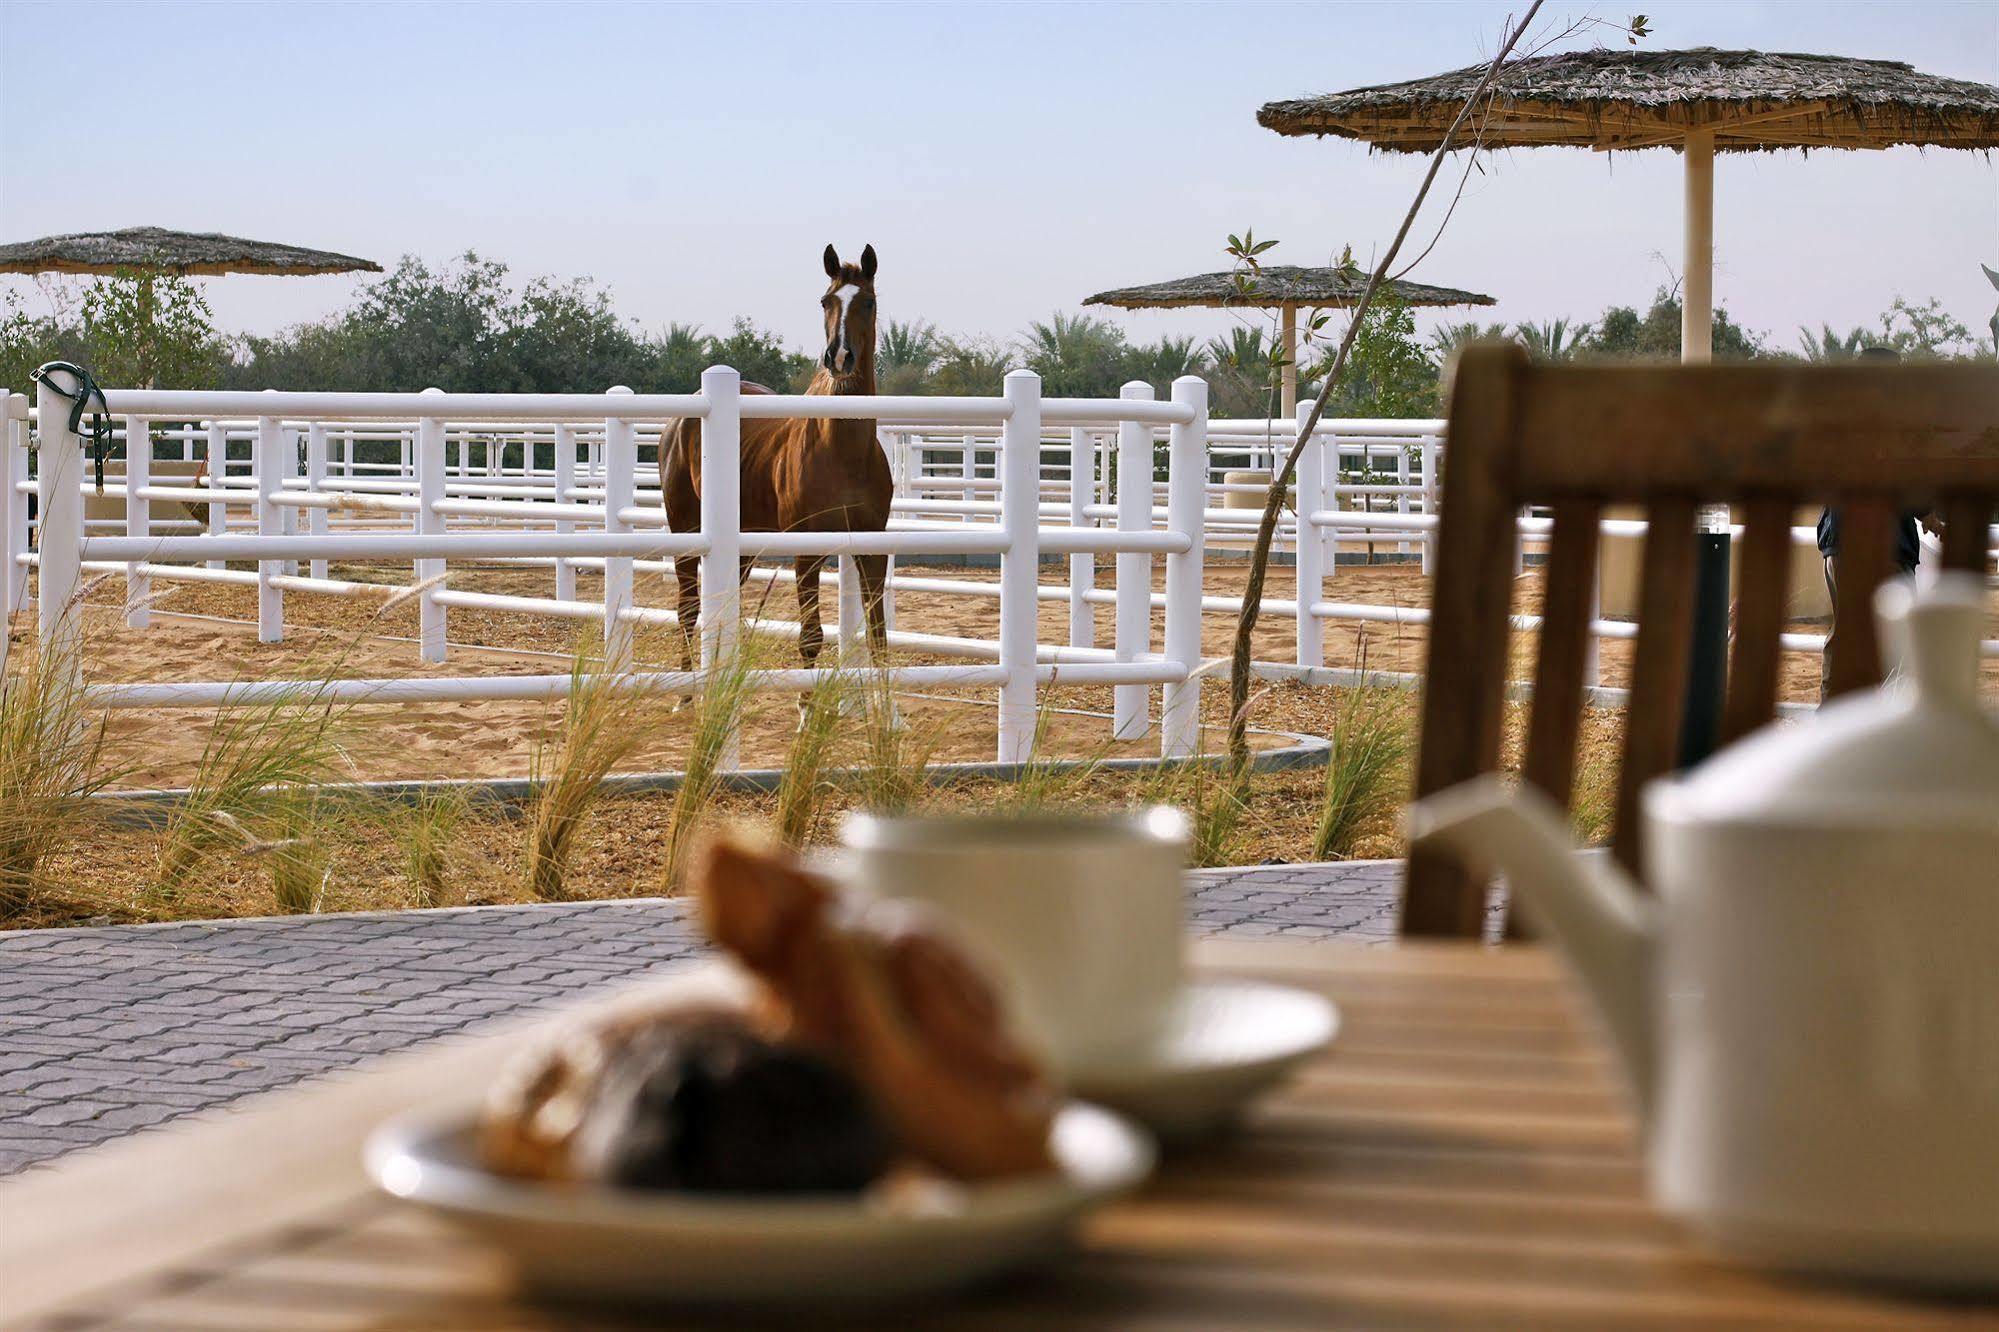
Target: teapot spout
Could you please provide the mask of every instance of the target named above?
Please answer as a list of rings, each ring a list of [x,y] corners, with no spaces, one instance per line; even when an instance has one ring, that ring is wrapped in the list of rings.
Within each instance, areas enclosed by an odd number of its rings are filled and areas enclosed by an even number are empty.
[[[1577,856],[1561,811],[1542,793],[1529,787],[1510,789],[1495,777],[1482,777],[1425,798],[1409,808],[1407,825],[1412,841],[1438,844],[1474,862],[1497,866],[1537,924],[1543,926],[1569,958],[1600,1011],[1625,1070],[1641,1117],[1650,1118],[1656,1067],[1654,974],[1657,928],[1654,904],[1610,859]]]

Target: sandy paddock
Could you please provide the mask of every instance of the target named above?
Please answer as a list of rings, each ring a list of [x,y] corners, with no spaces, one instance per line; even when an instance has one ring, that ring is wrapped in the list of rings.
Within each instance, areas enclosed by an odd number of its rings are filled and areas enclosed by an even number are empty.
[[[91,594],[89,678],[102,681],[224,681],[281,678],[551,673],[564,670],[575,645],[598,635],[596,623],[454,608],[450,612],[451,659],[440,667],[416,659],[414,602],[378,614],[376,599],[288,594],[285,643],[264,645],[254,639],[254,590],[237,586],[157,583],[153,628],[137,632],[121,624],[122,582],[113,577]],[[553,736],[562,708],[553,702],[369,705],[352,756],[354,774],[366,778],[503,777],[528,775],[536,748]],[[208,710],[146,709],[114,713],[112,734],[130,785],[172,785],[183,781],[206,736]],[[991,689],[904,698],[904,711],[936,761],[990,759],[994,743]],[[1427,634],[1419,625],[1337,622],[1325,627],[1326,665],[1420,673]],[[1060,687],[1050,697],[1048,734],[1054,753],[1138,757],[1156,752],[1155,742],[1113,743],[1104,717],[1055,710],[1108,711],[1109,688]],[[998,634],[998,600],[903,590],[896,595],[900,627],[991,640]],[[1326,584],[1330,600],[1408,606],[1425,605],[1428,584],[1414,564],[1341,565]],[[743,758],[755,767],[779,765],[794,725],[793,695],[759,695],[745,724]],[[1261,696],[1253,718],[1259,726],[1313,732],[1323,728],[1322,690],[1285,688]],[[452,587],[549,596],[553,579],[546,569],[453,567]],[[676,768],[685,749],[690,713],[662,717],[638,756],[645,767]],[[1288,618],[1264,617],[1255,631],[1258,658],[1294,661],[1294,623]],[[1818,658],[1786,653],[1784,697],[1804,702],[1817,696]],[[669,669],[681,664],[676,630],[641,632],[640,660]],[[1209,595],[1240,595],[1247,575],[1242,563],[1218,561],[1208,567]],[[789,585],[752,586],[745,593],[750,610],[766,597],[773,619],[796,614]],[[1604,683],[1628,684],[1631,644],[1612,640],[1602,645]],[[1234,617],[1213,612],[1204,618],[1204,652],[1226,655]],[[1068,605],[1048,600],[1039,607],[1042,642],[1065,641]],[[641,574],[637,591],[641,605],[671,605],[675,595],[668,577]],[[1541,577],[1531,568],[1517,583],[1516,611],[1537,610]],[[994,570],[904,567],[912,574],[994,582]],[[399,582],[400,570],[335,568],[336,577]],[[1515,674],[1531,675],[1532,634],[1515,635]],[[1290,569],[1271,570],[1267,595],[1289,599],[1295,590]],[[1222,686],[1205,687],[1203,715],[1212,726],[1222,720]],[[1097,606],[1098,644],[1110,643],[1112,610]],[[772,664],[791,664],[796,649],[772,641]],[[595,578],[579,576],[579,598],[598,596]],[[1999,686],[1999,662],[1986,662],[1986,677]],[[24,618],[13,627],[18,647],[29,632]],[[1050,566],[1043,580],[1059,579],[1065,571]],[[1154,612],[1155,646],[1164,613]],[[905,654],[906,661],[946,660]],[[1103,561],[1098,583],[1111,581]]]

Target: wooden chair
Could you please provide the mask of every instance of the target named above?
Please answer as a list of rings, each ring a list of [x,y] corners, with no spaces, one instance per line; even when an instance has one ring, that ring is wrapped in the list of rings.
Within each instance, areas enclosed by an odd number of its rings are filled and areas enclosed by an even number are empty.
[[[1634,870],[1641,856],[1638,794],[1644,783],[1674,767],[1690,660],[1698,506],[1733,501],[1743,513],[1735,628],[1722,720],[1724,744],[1775,716],[1793,517],[1800,504],[1837,503],[1843,512],[1833,692],[1865,687],[1880,678],[1871,599],[1877,585],[1894,573],[1894,522],[1905,507],[1934,506],[1945,517],[1944,564],[1984,572],[1989,522],[1999,495],[1999,366],[1956,364],[1535,366],[1512,344],[1481,344],[1464,350],[1453,381],[1416,791],[1426,795],[1499,766],[1517,515],[1524,505],[1546,506],[1554,513],[1523,776],[1566,807],[1572,794],[1601,511],[1610,503],[1638,504],[1646,513],[1634,659],[1615,805],[1612,851]],[[1418,851],[1410,857],[1402,925],[1408,934],[1478,936],[1484,926],[1486,880],[1439,851]]]

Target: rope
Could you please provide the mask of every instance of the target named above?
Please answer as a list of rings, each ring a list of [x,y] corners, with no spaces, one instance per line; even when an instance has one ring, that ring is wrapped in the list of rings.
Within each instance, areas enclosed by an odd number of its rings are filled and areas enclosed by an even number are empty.
[[[64,361],[52,361],[42,365],[31,373],[31,380],[46,385],[72,403],[67,425],[70,432],[83,435],[82,423],[86,410],[92,415],[88,437],[91,443],[96,491],[101,497],[105,484],[105,456],[113,441],[113,433],[103,392],[89,372],[79,365]],[[65,372],[74,378],[74,387],[66,388],[51,376],[55,372]]]

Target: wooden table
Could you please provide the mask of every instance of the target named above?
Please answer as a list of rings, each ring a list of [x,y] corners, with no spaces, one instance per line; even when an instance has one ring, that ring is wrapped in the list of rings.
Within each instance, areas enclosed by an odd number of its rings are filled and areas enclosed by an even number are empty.
[[[1332,1051],[1256,1111],[1240,1138],[1169,1162],[1152,1187],[1087,1225],[1078,1255],[1053,1269],[892,1320],[896,1328],[1181,1330],[1758,1328],[1999,1328],[1999,1310],[1806,1284],[1731,1268],[1700,1256],[1645,1202],[1631,1128],[1604,1054],[1546,953],[1530,946],[1407,945],[1385,948],[1205,945],[1196,954],[1202,969],[1264,975],[1321,988],[1343,1006],[1346,1028]],[[358,1143],[385,1112],[485,1080],[514,1038],[481,1035],[391,1056],[344,1077],[268,1095],[248,1107],[100,1147],[0,1185],[0,1314],[16,1327],[170,1332],[383,1330],[546,1332],[701,1325],[523,1305],[492,1258],[442,1225],[371,1193],[357,1166]],[[813,1326],[819,1319],[793,1316],[777,1326]]]

